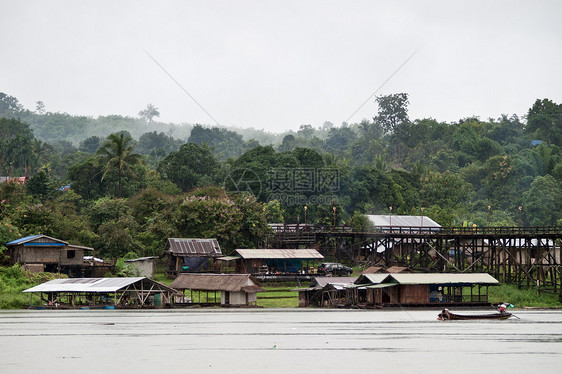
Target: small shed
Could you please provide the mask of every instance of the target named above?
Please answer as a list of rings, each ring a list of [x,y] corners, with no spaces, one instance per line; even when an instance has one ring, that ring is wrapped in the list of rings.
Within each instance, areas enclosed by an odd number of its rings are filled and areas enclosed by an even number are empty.
[[[156,271],[156,261],[158,257],[153,256],[149,257],[144,257],[133,259],[123,261],[132,266],[133,270],[140,276],[149,278],[153,278]]]
[[[59,272],[67,274],[70,276],[79,276],[83,273],[84,265],[83,258],[86,252],[93,251],[93,248],[69,244],[68,242],[40,234],[25,237],[6,243],[11,264],[20,264],[25,269],[32,272]]]
[[[42,307],[63,308],[97,308],[110,306],[115,307],[128,307],[133,308],[170,306],[173,293],[177,293],[174,289],[153,280],[143,277],[132,277],[128,278],[81,278],[55,279],[23,291],[25,293],[30,293],[30,307],[32,303],[32,295],[38,295],[43,303]]]
[[[237,260],[236,271],[239,273],[262,274],[262,275],[271,274],[302,273],[308,273],[310,270],[314,261],[324,258],[317,250],[313,249],[236,249],[236,253],[241,257]]]
[[[199,303],[210,304],[220,304],[224,306],[247,306],[256,305],[257,301],[257,292],[262,292],[266,290],[261,287],[256,279],[251,274],[210,274],[182,273],[171,283],[171,287],[178,290],[184,294],[181,300],[184,304],[187,301],[194,302],[194,296],[198,296]],[[216,296],[220,291],[220,301]],[[201,292],[205,293],[203,300]],[[189,291],[189,296],[186,295],[186,291]],[[211,297],[209,293],[214,293]]]
[[[293,290],[299,292],[299,307],[318,306],[337,306],[350,304],[348,287],[352,286],[357,279],[357,277],[314,277],[311,282],[308,288],[304,288]]]
[[[209,270],[210,266],[210,259],[216,258],[222,256],[222,252],[217,239],[172,238],[167,239],[163,252],[167,255],[168,261],[166,272],[167,277],[174,277],[183,271],[190,272],[199,272]]]

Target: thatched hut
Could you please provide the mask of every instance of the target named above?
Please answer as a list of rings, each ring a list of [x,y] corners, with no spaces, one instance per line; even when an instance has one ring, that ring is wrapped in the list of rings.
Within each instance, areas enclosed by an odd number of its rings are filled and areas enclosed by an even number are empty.
[[[257,301],[257,292],[262,292],[266,290],[261,287],[256,279],[251,274],[212,274],[190,273],[182,273],[171,283],[171,287],[183,293],[182,303],[189,302],[193,302],[196,296],[199,303],[210,304],[218,304],[232,306],[245,306],[256,305]],[[220,293],[220,299],[217,298],[217,293]],[[189,291],[189,296],[186,295]]]

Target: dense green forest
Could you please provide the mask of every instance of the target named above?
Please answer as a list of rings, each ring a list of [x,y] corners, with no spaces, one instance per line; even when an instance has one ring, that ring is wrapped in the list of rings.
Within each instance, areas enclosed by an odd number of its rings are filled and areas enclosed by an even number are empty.
[[[452,124],[428,118],[411,120],[408,115],[409,95],[402,93],[377,97],[378,109],[371,120],[337,126],[327,121],[320,129],[304,124],[295,132],[273,134],[253,129],[213,128],[195,124],[168,124],[155,121],[158,109],[150,105],[135,118],[114,115],[95,118],[48,112],[40,101],[34,111],[24,108],[16,98],[0,92],[0,176],[27,177],[25,184],[0,183],[0,245],[21,236],[41,233],[77,244],[95,247],[98,255],[116,258],[132,252],[138,255],[160,254],[167,237],[216,237],[227,253],[235,248],[261,246],[268,237],[267,223],[304,221],[324,225],[342,224],[361,225],[365,223],[364,214],[423,214],[444,225],[541,226],[562,225],[561,194],[562,170],[562,105],[543,98],[532,103],[525,118],[503,115],[497,119],[464,118]]]

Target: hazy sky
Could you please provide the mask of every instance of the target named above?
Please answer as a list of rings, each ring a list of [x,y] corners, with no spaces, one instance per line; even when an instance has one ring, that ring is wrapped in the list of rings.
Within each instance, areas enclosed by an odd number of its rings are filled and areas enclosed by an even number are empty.
[[[35,110],[35,102],[42,99],[47,110],[94,116],[112,114],[135,116],[150,102],[159,108],[162,122],[216,124],[151,58],[149,54],[222,125],[258,128],[276,132],[297,128],[302,124],[321,125],[325,120],[341,125],[409,56],[414,55],[377,95],[404,92],[410,94],[410,117],[454,121],[474,114],[484,119],[505,114],[524,115],[537,98],[547,98],[562,103],[562,1],[304,1],[10,1],[0,0],[0,91],[17,97],[26,108]],[[377,107],[373,98],[348,121],[355,122],[375,116]]]

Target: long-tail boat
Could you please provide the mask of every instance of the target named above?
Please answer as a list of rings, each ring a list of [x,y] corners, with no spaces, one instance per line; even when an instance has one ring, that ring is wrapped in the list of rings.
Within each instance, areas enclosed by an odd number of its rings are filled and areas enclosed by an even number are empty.
[[[438,316],[438,320],[465,320],[488,319],[497,319],[502,320],[510,318],[513,314],[506,312],[502,312],[486,314],[467,315],[461,314],[456,314],[451,312],[447,309],[444,309]]]

